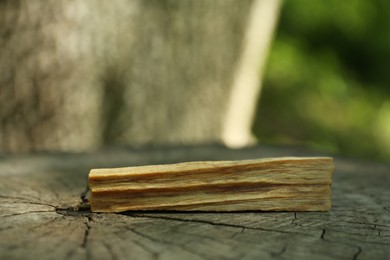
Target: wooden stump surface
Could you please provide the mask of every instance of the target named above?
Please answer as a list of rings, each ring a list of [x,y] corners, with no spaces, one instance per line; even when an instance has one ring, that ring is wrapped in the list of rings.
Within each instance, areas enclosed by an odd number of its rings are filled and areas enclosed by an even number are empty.
[[[80,203],[80,195],[86,189],[87,177],[90,168],[127,166],[202,160],[228,160],[283,156],[314,156],[318,154],[295,148],[257,147],[239,150],[230,150],[221,146],[199,146],[195,147],[161,147],[144,149],[118,148],[87,154],[47,154],[0,156],[0,259],[209,259],[266,259],[270,258],[291,259],[390,259],[390,165],[386,164],[340,158],[336,157],[332,189],[332,208],[330,212],[258,212],[212,213],[133,212],[119,214],[93,214],[88,211],[73,211],[71,207]]]

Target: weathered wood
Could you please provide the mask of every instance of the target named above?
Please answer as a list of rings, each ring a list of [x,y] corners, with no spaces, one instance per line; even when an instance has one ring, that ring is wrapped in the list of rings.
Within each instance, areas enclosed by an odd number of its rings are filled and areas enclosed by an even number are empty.
[[[199,160],[236,160],[293,155],[298,156],[312,156],[319,155],[294,148],[259,147],[239,150],[231,150],[216,146],[197,147],[109,150],[93,154],[48,154],[9,156],[0,156],[0,259],[184,259],[267,259],[271,258],[288,259],[389,259],[390,252],[390,165],[340,158],[336,157],[332,188],[332,209],[328,212],[256,212],[212,213],[133,212],[125,214],[78,212],[69,207],[79,204],[81,194],[86,188],[88,171],[92,168],[168,163]]]
[[[326,211],[330,209],[330,192],[331,178],[334,168],[333,159],[328,157],[281,157],[250,160],[230,161],[212,161],[188,162],[175,164],[96,169],[92,169],[89,174],[89,184],[91,191],[91,207],[93,212],[122,212],[128,210],[160,210],[205,211],[246,211],[250,210],[273,211]]]

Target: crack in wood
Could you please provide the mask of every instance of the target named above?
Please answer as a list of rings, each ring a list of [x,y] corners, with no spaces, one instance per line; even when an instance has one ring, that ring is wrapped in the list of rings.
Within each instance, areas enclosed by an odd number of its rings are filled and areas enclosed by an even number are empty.
[[[56,208],[57,207],[53,205],[48,203],[42,202],[37,202],[31,201],[26,198],[20,197],[15,197],[0,195],[0,198],[12,200],[19,200],[21,201],[16,203],[21,203],[37,205],[48,206],[54,208]]]
[[[234,235],[233,233],[233,237],[232,235],[230,239],[234,239],[237,235],[244,233],[245,228],[243,226],[240,231],[235,233]]]
[[[91,212],[89,203],[80,202],[79,204],[71,206],[59,206],[55,207],[55,211],[59,214],[66,216],[74,216],[91,217],[93,213]]]
[[[294,212],[294,218],[291,223],[292,224],[294,224],[296,226],[302,226],[297,223],[295,222],[298,220],[297,216],[297,212]]]
[[[356,248],[356,245],[341,241],[336,241],[330,240],[326,238],[325,237],[326,229],[323,229],[320,239],[327,242],[327,243],[336,244],[340,244],[346,246],[348,246],[352,248]],[[358,251],[353,255],[353,260],[356,260],[358,256],[359,256],[362,251],[362,249],[359,245],[358,247]]]
[[[183,244],[179,243],[180,244],[172,244],[162,240],[156,239],[141,232],[133,228],[127,227],[126,229],[144,238],[157,244],[165,244],[171,246],[176,246],[180,248],[185,251],[189,252],[190,254],[195,255],[201,258],[202,259],[207,259],[206,257],[202,255],[197,252],[193,251],[187,247]],[[154,259],[158,259],[160,254],[160,253],[150,249],[147,250],[149,253],[153,253],[155,254],[151,254],[155,257],[156,255],[158,256]],[[142,247],[145,251],[146,249],[144,245]],[[137,245],[141,246],[140,244]]]
[[[92,213],[88,210],[82,210],[78,208],[73,206],[68,206],[70,207],[57,207],[55,212],[61,215],[68,216],[76,216],[87,217],[92,215],[94,213]]]
[[[321,235],[320,239],[321,238],[323,240],[325,240],[325,237],[326,229],[323,229]]]
[[[332,194],[333,210],[328,213],[271,213],[243,212],[235,214],[180,212],[149,212],[135,211],[124,214],[99,214],[90,212],[87,202],[88,197],[83,176],[79,174],[70,175],[66,172],[53,178],[53,171],[49,170],[42,172],[34,170],[29,176],[24,175],[16,176],[5,174],[0,186],[0,215],[6,215],[0,222],[0,259],[31,258],[37,259],[52,258],[70,259],[75,258],[85,259],[99,257],[110,259],[138,258],[142,259],[175,258],[205,258],[209,259],[226,258],[272,258],[298,258],[302,256],[308,258],[336,258],[345,257],[359,260],[363,258],[376,259],[386,258],[390,251],[390,224],[389,220],[390,204],[388,193],[388,178],[383,180],[383,175],[376,175],[375,168],[372,175],[357,175],[346,173],[338,167]],[[125,228],[130,227],[143,234],[145,239]],[[376,204],[373,196],[369,196],[370,191],[380,200],[381,205]],[[14,190],[17,186],[24,187],[21,192]],[[370,189],[360,193],[359,187]],[[147,236],[155,241],[148,240]]]
[[[377,227],[381,227],[390,228],[390,225],[376,224],[375,225],[375,230]]]
[[[36,225],[33,226],[24,230],[24,233],[30,234],[31,235],[27,238],[22,239],[24,238],[21,235],[21,240],[18,241],[19,246],[14,246],[17,248],[22,245],[25,247],[29,246],[42,238],[48,237],[49,236],[53,233],[55,229],[51,228],[48,228],[49,225],[61,219],[62,218],[60,218],[56,216],[54,218],[49,221],[44,222],[40,224]],[[66,243],[66,240],[62,240],[64,241],[59,242],[52,247],[55,248]],[[13,226],[9,228],[11,229],[12,228],[16,228],[16,226]],[[36,230],[40,228],[43,228],[40,230]],[[45,230],[49,230],[45,232],[43,232]],[[73,232],[73,228],[71,232]],[[1,231],[5,230],[3,229],[4,230],[0,230]]]
[[[357,252],[353,255],[353,260],[357,260],[358,256],[362,253],[362,247],[360,246],[356,247],[358,248]]]
[[[286,251],[287,249],[287,245],[285,245],[281,250],[280,252],[271,252],[270,255],[274,257],[279,257],[283,255]]]
[[[369,226],[373,225],[374,224],[373,223],[366,222],[356,221],[345,221],[345,223],[351,224],[355,224]],[[373,228],[376,228],[376,226],[383,226],[387,227],[385,226],[387,225],[375,224],[374,223],[375,227]],[[390,227],[390,226],[387,226],[388,227]]]
[[[80,197],[81,203],[84,204],[89,204],[90,190],[89,184],[88,183],[88,179],[87,182],[85,190],[81,192]]]
[[[89,200],[90,189],[88,183],[87,183],[86,187],[80,194],[80,201],[79,203],[75,205],[65,206],[59,206],[55,207],[56,212],[59,214],[66,216],[79,216],[86,217],[89,219],[91,218],[92,214],[90,205]]]
[[[195,223],[205,224],[217,226],[221,226],[228,227],[252,230],[256,230],[268,232],[274,232],[284,234],[293,234],[300,235],[311,236],[313,235],[305,233],[297,232],[293,232],[282,230],[271,229],[255,227],[251,227],[240,225],[215,222],[207,220],[199,220],[183,218],[179,218],[163,216],[141,215],[129,213],[125,214],[132,217],[141,218],[151,218],[165,220],[184,222],[188,222]]]
[[[45,211],[41,210],[38,210],[34,211],[29,211],[17,213],[15,213],[4,215],[0,215],[0,217],[4,217],[4,218],[8,217],[12,217],[22,215],[34,213],[43,213],[54,212],[52,211]]]
[[[92,219],[91,217],[87,217],[85,223],[84,221],[85,227],[83,241],[81,246],[82,248],[86,248],[88,243],[88,238],[90,233],[91,227],[89,223]]]
[[[364,238],[370,237],[374,237],[378,236],[376,234],[372,232],[372,234],[366,234],[368,233],[363,234],[354,232],[351,232],[345,231],[341,229],[328,229],[328,231],[350,235],[354,235],[352,236],[348,236],[351,238],[349,239],[354,239],[354,237],[366,237]],[[371,241],[365,241],[368,243]],[[373,230],[372,228],[371,230]]]
[[[361,243],[378,245],[382,245],[389,246],[390,244],[390,243],[384,243],[377,241],[369,241],[365,240],[357,239],[353,237],[349,236],[348,239],[350,241],[355,241]],[[349,235],[360,235],[358,234],[346,232],[339,230],[329,229],[329,228],[325,230],[327,231],[339,233],[343,233]],[[340,243],[348,245],[353,246],[353,245],[339,241],[334,241],[327,239],[324,238],[323,240],[334,243]],[[377,237],[375,234],[374,238]]]
[[[51,224],[59,220],[60,218],[57,216],[54,217],[54,218],[46,222],[42,223],[38,225],[35,225],[27,230],[30,232],[35,231],[37,229],[44,226],[45,227],[46,227]]]

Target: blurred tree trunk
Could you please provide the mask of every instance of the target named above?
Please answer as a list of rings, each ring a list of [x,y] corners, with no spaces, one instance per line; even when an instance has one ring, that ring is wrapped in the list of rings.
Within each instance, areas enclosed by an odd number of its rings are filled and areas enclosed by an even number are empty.
[[[21,152],[41,150],[77,151],[94,149],[103,145],[116,143],[136,145],[149,144],[220,142],[241,134],[244,138],[243,144],[249,140],[251,118],[259,89],[259,74],[272,33],[279,7],[279,0],[246,0],[242,1],[226,0],[159,0],[137,1],[115,0],[107,2],[74,0],[70,1],[2,0],[0,7],[0,152]],[[232,131],[239,123],[242,116],[243,121],[240,127]]]

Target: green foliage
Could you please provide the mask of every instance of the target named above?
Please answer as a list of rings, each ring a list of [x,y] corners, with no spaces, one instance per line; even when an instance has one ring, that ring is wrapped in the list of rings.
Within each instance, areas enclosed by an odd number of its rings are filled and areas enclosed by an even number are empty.
[[[390,30],[389,25],[390,1],[370,1],[352,0],[348,1],[324,0],[313,1],[309,0],[286,1],[281,15],[279,27],[269,57],[264,77],[263,90],[253,131],[261,143],[310,145],[327,151],[365,158],[387,160],[390,156],[390,90],[388,86],[390,82]]]

